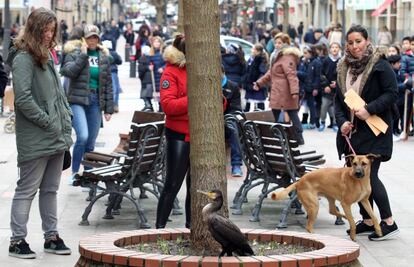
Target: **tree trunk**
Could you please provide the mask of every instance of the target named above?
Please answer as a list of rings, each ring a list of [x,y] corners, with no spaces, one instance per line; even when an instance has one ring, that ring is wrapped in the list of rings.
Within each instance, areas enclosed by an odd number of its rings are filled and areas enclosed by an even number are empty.
[[[237,0],[236,4],[230,4],[229,12],[231,13],[231,24],[232,28],[233,26],[235,27],[237,26],[238,10],[238,6],[239,0]]]
[[[165,16],[164,14],[165,10],[164,6],[157,6],[156,9],[156,22],[158,25],[162,25],[164,20],[164,16]]]
[[[151,0],[150,3],[155,7],[156,11],[156,22],[158,25],[162,25],[164,20],[164,14],[166,9],[165,4],[166,4],[164,0]]]
[[[248,16],[247,12],[248,6],[248,2],[245,0],[244,0],[242,10],[244,11],[242,17],[242,24],[241,28],[242,36],[243,39],[247,39],[247,36],[249,32],[249,28],[247,24],[248,22]]]
[[[224,194],[224,199],[227,200],[227,187],[225,162],[223,103],[221,84],[219,38],[219,12],[217,0],[193,0],[184,2],[184,25],[186,37],[187,80],[191,146],[190,154],[191,176],[191,241],[194,248],[199,249],[208,249],[217,250],[219,247],[208,231],[207,225],[202,220],[201,210],[208,202],[207,197],[195,191],[200,190],[206,191],[219,188]],[[227,201],[224,202],[223,213],[228,217]]]
[[[180,33],[184,33],[184,0],[179,0],[178,7],[178,17],[177,32]]]
[[[286,33],[288,32],[289,22],[289,2],[290,1],[286,0],[285,1],[283,4],[283,32]]]

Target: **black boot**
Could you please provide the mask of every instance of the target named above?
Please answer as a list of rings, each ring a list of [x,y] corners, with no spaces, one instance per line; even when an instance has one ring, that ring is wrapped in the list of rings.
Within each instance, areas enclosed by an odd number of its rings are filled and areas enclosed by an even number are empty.
[[[167,165],[166,176],[164,186],[160,196],[157,208],[156,228],[165,228],[167,222],[173,206],[174,201],[179,191],[189,167],[189,160],[190,144],[186,141],[170,139],[167,134]],[[190,197],[187,195],[186,204],[186,215],[190,216],[190,213],[187,208],[190,202]],[[185,221],[188,221],[187,216]],[[188,188],[187,192],[189,192]]]
[[[302,122],[300,123],[304,124],[307,124],[308,123],[309,113],[303,113]]]
[[[186,218],[185,227],[189,229],[191,228],[191,178],[190,169],[189,167],[187,174],[186,182],[186,186],[187,190],[186,191],[187,193],[185,203],[185,214]]]
[[[245,107],[244,112],[249,112],[250,110],[250,102],[246,102],[246,106]]]
[[[141,110],[144,111],[153,111],[153,109],[152,104],[150,99],[146,98],[144,100],[144,105],[145,105],[143,109]]]

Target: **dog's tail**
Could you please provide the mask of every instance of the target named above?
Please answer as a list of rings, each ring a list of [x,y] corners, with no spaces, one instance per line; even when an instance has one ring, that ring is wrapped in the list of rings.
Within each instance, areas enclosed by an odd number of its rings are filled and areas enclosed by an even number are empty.
[[[271,199],[274,200],[278,200],[282,199],[287,198],[288,194],[292,191],[296,189],[296,182],[295,182],[283,190],[278,192],[273,192],[271,195]]]

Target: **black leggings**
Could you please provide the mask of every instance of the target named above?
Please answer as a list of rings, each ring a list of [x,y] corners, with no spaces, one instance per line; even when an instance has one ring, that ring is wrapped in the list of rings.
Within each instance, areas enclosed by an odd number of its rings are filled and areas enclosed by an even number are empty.
[[[264,110],[265,108],[265,103],[256,103],[254,106],[254,110],[252,111],[256,111],[257,109],[260,110]],[[244,112],[249,112],[250,110],[251,103],[250,102],[246,102],[246,106],[245,107]]]
[[[185,227],[189,228],[191,220],[191,199],[190,190],[191,184],[189,152],[190,154],[190,143],[182,140],[178,140],[167,137],[167,146],[166,150],[167,156],[167,165],[165,182],[164,187],[161,193],[157,207],[156,228],[165,228],[167,221],[172,209],[174,201],[180,189],[187,172],[187,177],[186,181],[187,191],[185,203],[186,223]]]
[[[372,163],[371,168],[371,173],[370,178],[371,186],[372,190],[369,199],[371,205],[373,208],[373,201],[375,201],[380,213],[381,219],[385,219],[392,216],[389,200],[385,187],[381,181],[378,176],[378,172],[381,162],[379,159],[375,159]],[[358,204],[360,208],[360,213],[364,219],[371,219],[367,212],[359,202]]]

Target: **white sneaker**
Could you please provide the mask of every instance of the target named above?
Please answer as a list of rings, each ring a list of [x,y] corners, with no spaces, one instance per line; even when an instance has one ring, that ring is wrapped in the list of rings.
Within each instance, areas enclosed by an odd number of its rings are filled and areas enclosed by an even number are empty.
[[[393,135],[393,141],[396,142],[400,141],[400,136],[396,135]]]
[[[407,140],[408,137],[406,133],[404,132],[402,132],[399,137],[400,142],[401,141],[403,141]]]

